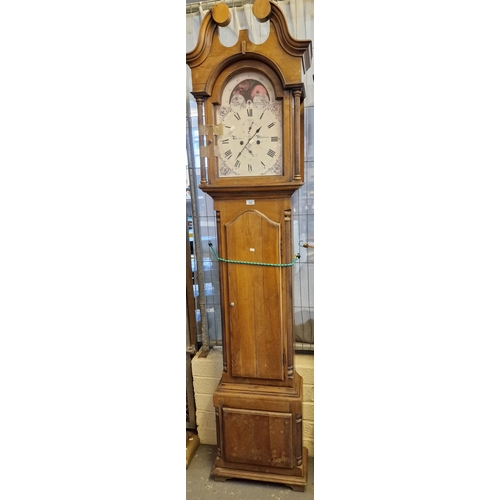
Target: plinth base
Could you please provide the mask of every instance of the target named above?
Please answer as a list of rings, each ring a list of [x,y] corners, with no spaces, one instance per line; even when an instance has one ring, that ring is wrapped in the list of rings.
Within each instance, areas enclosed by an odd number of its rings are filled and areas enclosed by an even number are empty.
[[[295,371],[292,385],[288,387],[265,386],[221,382],[214,394],[214,403],[216,415],[217,437],[217,456],[212,473],[215,479],[221,481],[230,478],[250,479],[284,484],[302,492],[307,482],[307,449],[303,446],[302,435],[302,377]]]
[[[290,487],[296,491],[304,491],[305,487],[307,484],[307,474],[308,452],[307,448],[303,447],[303,461],[301,467],[302,476],[294,476],[278,473],[280,472],[258,472],[254,470],[248,470],[229,467],[222,467],[215,465],[212,471],[213,478],[217,481],[223,481],[234,478],[239,479],[253,480],[283,484]]]

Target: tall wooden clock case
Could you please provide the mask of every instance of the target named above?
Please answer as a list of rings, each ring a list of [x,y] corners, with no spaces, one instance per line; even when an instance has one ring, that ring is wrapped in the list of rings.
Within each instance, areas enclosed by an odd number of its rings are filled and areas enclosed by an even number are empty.
[[[201,182],[199,188],[213,198],[217,224],[220,271],[223,348],[223,375],[214,396],[217,431],[217,456],[212,473],[215,479],[240,478],[282,483],[301,491],[307,483],[307,452],[302,439],[302,378],[294,369],[292,293],[292,226],[291,197],[303,183],[303,101],[305,96],[302,74],[311,66],[311,41],[294,39],[290,34],[284,15],[277,5],[266,0],[256,0],[251,9],[259,22],[269,22],[269,37],[259,46],[251,41],[247,30],[241,30],[236,45],[225,47],[219,39],[219,28],[230,24],[230,12],[225,3],[216,4],[203,20],[196,47],[186,55],[192,74],[192,93],[197,102],[201,158]]]

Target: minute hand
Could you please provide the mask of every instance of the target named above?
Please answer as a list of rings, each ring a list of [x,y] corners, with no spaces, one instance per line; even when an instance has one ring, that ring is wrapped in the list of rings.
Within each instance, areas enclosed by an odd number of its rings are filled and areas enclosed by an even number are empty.
[[[252,136],[248,141],[246,145],[248,145],[248,144],[255,136],[256,135],[259,133],[262,127],[261,125],[255,132]]]
[[[262,126],[255,131],[251,138],[249,138],[245,145],[242,149],[237,156],[235,160],[239,158],[239,157],[246,148],[250,142],[260,131],[262,127]]]

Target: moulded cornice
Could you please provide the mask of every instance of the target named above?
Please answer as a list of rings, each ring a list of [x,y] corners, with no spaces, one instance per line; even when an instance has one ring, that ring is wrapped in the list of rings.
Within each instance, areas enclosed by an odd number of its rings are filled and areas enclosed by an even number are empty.
[[[267,59],[264,55],[264,46],[274,43],[270,39],[274,31],[275,37],[283,51],[293,58],[301,58],[303,72],[307,71],[311,64],[312,50],[310,40],[298,40],[291,36],[284,14],[278,6],[271,2],[271,10],[269,20],[273,27],[267,40],[260,45],[249,43],[248,51],[245,56],[262,60]],[[211,10],[204,18],[200,27],[197,45],[194,49],[186,54],[186,61],[192,70],[201,67],[214,51],[214,37],[219,38],[217,30],[218,24],[214,19]],[[224,59],[218,62],[223,64],[215,64],[218,72],[222,70],[224,66],[230,63],[240,56],[241,52],[240,46],[242,39],[249,39],[240,32],[237,43],[231,47],[225,47]],[[283,73],[285,84],[296,83],[288,81],[284,72],[278,71],[278,73]],[[275,61],[274,66],[280,67],[279,61]],[[216,52],[220,50],[218,41]]]

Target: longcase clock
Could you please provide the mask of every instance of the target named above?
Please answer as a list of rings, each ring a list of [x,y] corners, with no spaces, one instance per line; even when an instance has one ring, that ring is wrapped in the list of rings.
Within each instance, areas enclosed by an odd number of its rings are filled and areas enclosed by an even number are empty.
[[[291,197],[303,183],[303,103],[305,94],[302,76],[309,67],[312,54],[311,41],[295,39],[290,35],[284,15],[277,5],[266,0],[256,0],[252,7],[253,15],[261,22],[269,22],[269,37],[261,44],[253,44],[247,30],[241,30],[236,44],[230,48],[221,44],[218,29],[230,23],[230,11],[224,3],[217,4],[203,19],[196,47],[186,55],[192,74],[192,93],[197,102],[201,158],[201,181],[199,188],[213,198],[217,224],[218,248],[212,250],[220,265],[223,350],[223,373],[213,398],[217,424],[217,456],[212,473],[215,479],[241,478],[281,483],[303,492],[307,481],[307,451],[302,440],[302,379],[294,367],[292,292],[292,267],[297,258],[292,253],[292,220]]]

